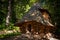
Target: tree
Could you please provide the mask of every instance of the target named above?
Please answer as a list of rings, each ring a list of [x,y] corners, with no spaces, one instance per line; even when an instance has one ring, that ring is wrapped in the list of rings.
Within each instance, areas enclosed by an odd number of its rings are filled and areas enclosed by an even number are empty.
[[[8,13],[6,19],[6,26],[8,26],[10,22],[11,12],[11,1],[13,0],[9,0],[8,3]]]

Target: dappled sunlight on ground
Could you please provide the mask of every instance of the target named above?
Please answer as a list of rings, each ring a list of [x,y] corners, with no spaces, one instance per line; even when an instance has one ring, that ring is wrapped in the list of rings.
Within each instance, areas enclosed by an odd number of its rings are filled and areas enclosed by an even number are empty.
[[[34,35],[30,33],[25,33],[27,34],[16,35],[18,36],[13,36],[1,39],[0,40],[60,40],[56,38],[55,39],[54,34],[50,33],[44,34],[43,33],[39,34],[34,34]]]

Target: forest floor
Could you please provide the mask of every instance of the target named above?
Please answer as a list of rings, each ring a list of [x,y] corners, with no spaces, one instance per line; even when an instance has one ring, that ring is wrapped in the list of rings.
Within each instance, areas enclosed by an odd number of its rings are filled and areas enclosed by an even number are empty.
[[[29,34],[20,34],[22,35],[12,36],[7,37],[3,38],[0,38],[0,40],[49,40],[44,38],[41,39],[39,35],[35,35]],[[0,34],[6,34],[6,31],[0,31]],[[9,30],[11,31],[7,31],[7,33],[13,33],[13,31]],[[57,39],[58,39],[58,38],[57,37]]]
[[[38,40],[38,38],[33,38],[32,36],[24,34],[21,34],[23,35],[13,36],[5,38],[1,38],[0,40]],[[28,36],[28,37],[27,38],[27,36]]]
[[[34,37],[29,35],[23,34],[22,35],[14,36],[9,37],[5,38],[1,38],[0,40],[42,40],[40,39],[39,38],[39,37],[34,38]],[[43,40],[48,40],[46,39],[45,39]],[[28,36],[28,37],[27,38],[27,36]]]
[[[49,40],[47,39],[43,39],[45,38],[39,39],[40,37],[37,35],[35,35],[35,39],[33,36],[25,34],[20,34],[22,35],[12,36],[5,38],[1,38],[0,40]],[[58,40],[60,39],[55,39],[55,38],[52,40]]]

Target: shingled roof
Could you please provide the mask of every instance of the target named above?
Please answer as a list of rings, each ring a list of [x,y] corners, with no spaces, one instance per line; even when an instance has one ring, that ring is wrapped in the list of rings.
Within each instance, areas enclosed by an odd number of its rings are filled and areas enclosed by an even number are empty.
[[[39,4],[35,4],[30,8],[30,10],[23,16],[22,19],[20,20],[20,24],[22,22],[32,21],[33,20],[37,21],[37,22],[41,22],[43,25],[50,25],[50,26],[53,26],[49,21],[46,20],[43,17],[41,12],[42,12],[42,10],[46,11],[46,12],[49,12],[46,10],[45,9],[42,9],[40,8]],[[40,10],[41,9],[41,10]]]

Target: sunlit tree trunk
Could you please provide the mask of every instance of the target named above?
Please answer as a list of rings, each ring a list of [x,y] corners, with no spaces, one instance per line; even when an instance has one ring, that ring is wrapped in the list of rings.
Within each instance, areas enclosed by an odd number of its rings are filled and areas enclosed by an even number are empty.
[[[6,26],[8,26],[10,22],[11,12],[11,0],[9,0],[8,3],[8,12],[6,18]]]

